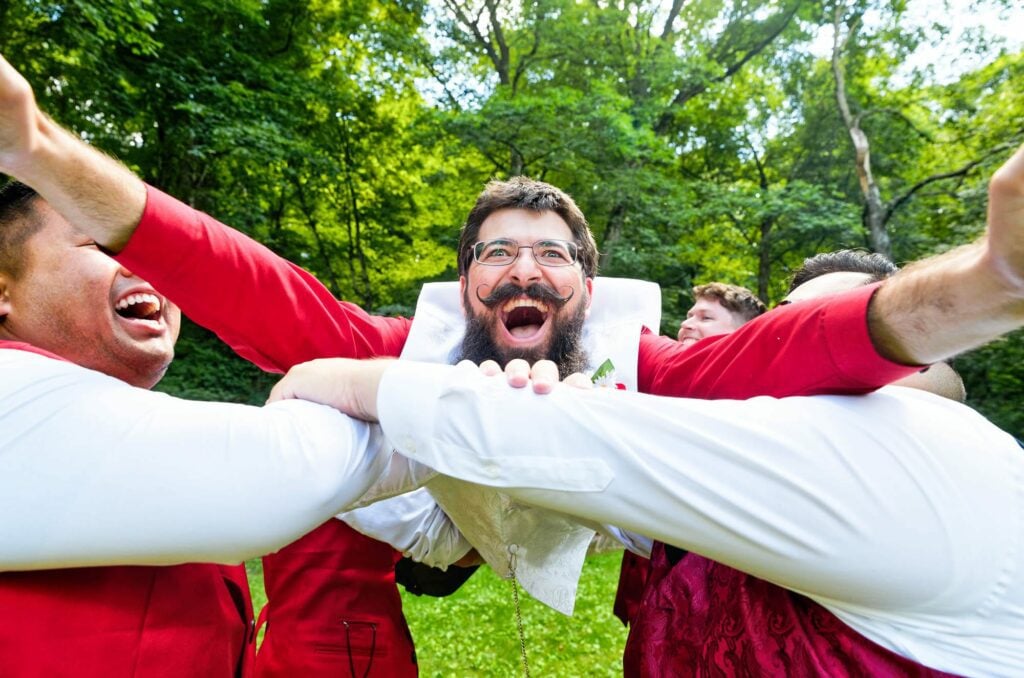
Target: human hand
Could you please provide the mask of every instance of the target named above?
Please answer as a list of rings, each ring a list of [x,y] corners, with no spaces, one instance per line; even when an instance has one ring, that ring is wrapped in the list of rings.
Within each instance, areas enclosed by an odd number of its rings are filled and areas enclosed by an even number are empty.
[[[377,396],[381,377],[393,360],[389,359],[367,360],[356,360],[335,358],[315,360],[294,366],[273,388],[268,399],[268,403],[286,399],[302,399],[330,406],[350,416],[372,422],[378,421]]]
[[[477,566],[481,565],[485,562],[476,549],[474,547],[461,558],[453,563],[451,564],[463,568]]]
[[[514,359],[506,365],[504,372],[509,386],[516,388],[523,388],[530,383],[534,392],[538,394],[550,393],[555,384],[559,383],[559,373],[557,365],[553,362],[548,360],[541,360],[531,366],[528,362],[522,359]],[[592,388],[593,384],[587,376],[581,373],[574,373],[561,382],[573,387],[587,389]],[[498,363],[492,360],[482,362],[479,368],[480,372],[486,376],[495,376],[501,374],[502,370]]]
[[[39,124],[43,117],[37,106],[32,89],[28,81],[0,54],[0,172],[14,176],[21,176],[21,170],[27,156],[32,147],[40,143]]]
[[[989,185],[988,225],[986,236],[986,253],[991,263],[1024,298],[1024,145],[994,173]]]

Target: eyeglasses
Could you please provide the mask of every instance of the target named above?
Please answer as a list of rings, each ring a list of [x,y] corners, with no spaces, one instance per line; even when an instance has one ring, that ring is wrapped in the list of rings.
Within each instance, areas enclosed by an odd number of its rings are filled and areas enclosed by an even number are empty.
[[[480,264],[490,266],[507,266],[517,260],[522,249],[532,249],[534,260],[541,265],[553,267],[570,266],[577,262],[579,246],[574,242],[554,239],[550,240],[540,240],[528,245],[520,245],[509,238],[477,242],[472,248],[474,261]]]

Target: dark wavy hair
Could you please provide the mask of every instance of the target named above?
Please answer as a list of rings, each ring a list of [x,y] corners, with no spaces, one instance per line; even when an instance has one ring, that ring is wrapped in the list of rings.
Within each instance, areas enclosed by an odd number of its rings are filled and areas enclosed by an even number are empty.
[[[35,206],[36,201],[41,199],[33,188],[16,181],[11,181],[0,187],[0,273],[5,273],[17,279],[22,272],[26,258],[24,248],[26,241],[42,227],[43,221]]]
[[[582,212],[570,196],[553,185],[518,175],[506,181],[494,180],[488,183],[474,204],[460,233],[458,245],[458,272],[460,276],[465,276],[473,259],[472,248],[477,241],[480,229],[484,221],[492,214],[504,209],[524,209],[540,213],[548,211],[554,212],[566,222],[579,249],[578,258],[585,276],[594,277],[597,273],[599,255],[593,235]]]
[[[868,274],[871,278],[866,284],[883,280],[891,276],[900,269],[884,255],[858,250],[845,249],[832,252],[822,253],[806,258],[800,268],[795,271],[789,286],[788,292],[813,279],[827,274],[839,272],[854,272]]]

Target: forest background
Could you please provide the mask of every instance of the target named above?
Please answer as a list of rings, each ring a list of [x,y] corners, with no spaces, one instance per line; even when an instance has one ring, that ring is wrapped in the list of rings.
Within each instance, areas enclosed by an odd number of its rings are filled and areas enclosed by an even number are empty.
[[[236,227],[316,274],[335,294],[376,313],[411,315],[422,282],[456,279],[454,250],[459,226],[486,180],[524,174],[553,183],[572,194],[587,215],[599,243],[603,274],[651,279],[663,287],[663,332],[673,336],[690,303],[691,285],[716,280],[748,286],[771,304],[783,295],[789,274],[805,256],[846,246],[882,252],[903,263],[971,241],[984,229],[987,178],[1024,138],[1024,12],[1011,0],[533,0],[104,0],[80,1],[0,0],[0,52],[31,81],[43,109],[91,143],[122,159],[152,184]],[[406,600],[426,675],[512,674],[518,654],[505,583],[484,572],[450,601]],[[599,558],[571,621],[525,601],[534,667],[550,675],[616,675],[624,634],[609,612],[618,563]],[[237,360],[211,334],[187,324],[163,390],[193,398],[261,403],[274,379]],[[1018,333],[954,361],[966,380],[969,403],[1019,438],[1024,434],[1024,335]],[[254,592],[261,598],[258,562],[253,562]]]

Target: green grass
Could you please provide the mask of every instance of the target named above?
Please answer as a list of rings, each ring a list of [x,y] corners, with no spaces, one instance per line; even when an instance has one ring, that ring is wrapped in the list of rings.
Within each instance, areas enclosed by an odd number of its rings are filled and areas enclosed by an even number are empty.
[[[523,672],[510,583],[496,577],[489,568],[483,567],[455,594],[446,598],[417,597],[403,593],[405,613],[415,641],[421,676],[428,678],[454,676],[518,676]],[[534,676],[621,676],[621,658],[627,631],[611,612],[619,572],[620,554],[611,553],[589,559],[585,567],[573,617],[565,617],[521,593],[520,597],[530,670]],[[247,563],[256,610],[265,602],[260,564],[258,560]]]

